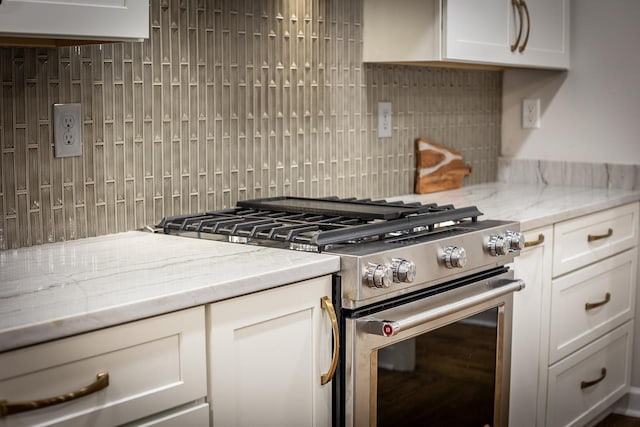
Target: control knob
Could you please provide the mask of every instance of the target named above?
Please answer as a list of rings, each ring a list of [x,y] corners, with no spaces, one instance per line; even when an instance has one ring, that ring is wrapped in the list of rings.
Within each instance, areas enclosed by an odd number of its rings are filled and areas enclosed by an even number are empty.
[[[393,281],[393,270],[388,266],[380,264],[369,263],[366,269],[365,274],[365,279],[367,283],[370,287],[381,288],[386,288],[390,286]]]
[[[448,269],[459,268],[463,268],[467,263],[467,257],[465,249],[461,247],[451,246],[444,249],[444,253],[443,258],[445,265]]]
[[[414,281],[416,274],[416,266],[414,262],[405,259],[399,258],[393,258],[391,268],[393,272],[393,279],[397,282],[401,282],[410,283]]]
[[[525,237],[523,233],[510,231],[506,231],[505,238],[509,252],[513,252],[518,251],[524,249],[525,245]]]
[[[505,255],[509,252],[508,243],[503,235],[492,235],[489,240],[487,247],[489,250],[492,256],[500,256]]]

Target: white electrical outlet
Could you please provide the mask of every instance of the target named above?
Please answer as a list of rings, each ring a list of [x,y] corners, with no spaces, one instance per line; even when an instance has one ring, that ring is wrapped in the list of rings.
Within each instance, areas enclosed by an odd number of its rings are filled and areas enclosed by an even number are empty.
[[[540,99],[523,99],[522,104],[522,128],[527,129],[540,128]]]
[[[55,157],[59,158],[62,157],[82,156],[82,134],[81,111],[81,104],[78,103],[74,104],[53,104],[54,138]]]
[[[392,115],[391,102],[378,102],[378,138],[386,138],[392,136],[392,126],[391,119]]]

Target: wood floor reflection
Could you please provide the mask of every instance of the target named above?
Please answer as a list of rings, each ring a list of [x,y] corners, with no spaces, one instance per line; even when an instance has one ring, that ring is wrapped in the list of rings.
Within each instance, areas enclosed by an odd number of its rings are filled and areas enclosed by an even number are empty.
[[[634,418],[621,415],[617,414],[611,414],[602,421],[594,427],[640,427],[640,418]]]
[[[416,337],[416,351],[415,370],[402,372],[378,368],[378,427],[396,426],[411,427],[481,427],[493,425],[493,415],[495,375],[496,329],[491,327],[465,324],[459,322],[426,334]]]

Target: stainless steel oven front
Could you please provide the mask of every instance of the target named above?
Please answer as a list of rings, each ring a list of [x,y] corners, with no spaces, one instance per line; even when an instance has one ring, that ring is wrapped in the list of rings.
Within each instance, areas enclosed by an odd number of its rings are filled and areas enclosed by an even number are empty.
[[[513,279],[513,273],[506,268],[502,268],[412,295],[374,306],[343,313],[345,341],[343,374],[344,390],[343,425],[356,427],[367,426],[455,426],[500,427],[508,424],[509,368],[511,344],[512,294],[523,287],[524,283]]]

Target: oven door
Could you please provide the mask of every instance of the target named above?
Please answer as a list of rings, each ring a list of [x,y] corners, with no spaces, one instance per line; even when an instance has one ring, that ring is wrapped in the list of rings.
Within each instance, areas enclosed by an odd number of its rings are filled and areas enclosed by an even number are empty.
[[[507,426],[508,410],[512,308],[512,293],[523,288],[525,283],[513,279],[513,272],[503,270],[499,275],[481,279],[444,292],[392,306],[384,305],[376,312],[371,310],[345,317],[345,426],[461,426],[494,427]]]

